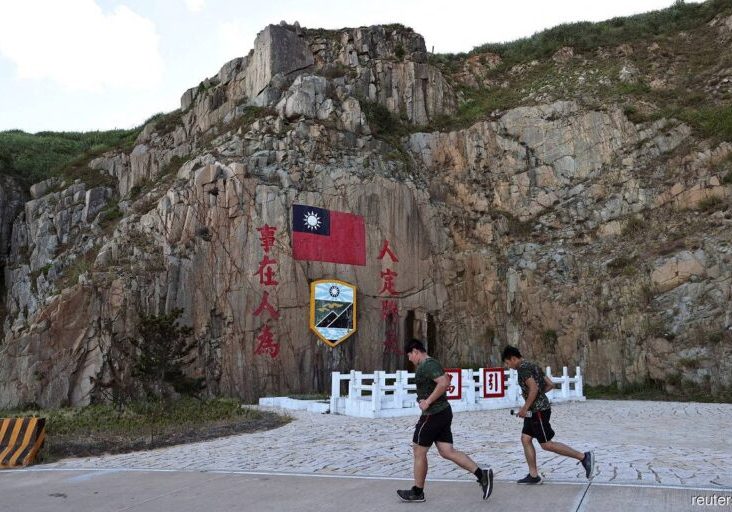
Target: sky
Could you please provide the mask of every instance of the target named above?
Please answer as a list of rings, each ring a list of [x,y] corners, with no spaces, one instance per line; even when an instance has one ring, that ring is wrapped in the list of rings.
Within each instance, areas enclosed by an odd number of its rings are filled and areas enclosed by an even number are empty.
[[[368,0],[360,2],[315,0],[0,0],[0,130],[19,129],[33,133],[40,131],[85,131],[135,127],[158,112],[168,112],[179,107],[182,93],[205,78],[215,75],[225,62],[249,53],[257,33],[269,24],[298,21],[302,27],[334,29],[396,22],[411,27],[425,38],[427,49],[440,53],[466,52],[483,43],[511,41],[566,22],[597,21],[670,7],[674,0],[476,0],[472,1],[454,0]]]

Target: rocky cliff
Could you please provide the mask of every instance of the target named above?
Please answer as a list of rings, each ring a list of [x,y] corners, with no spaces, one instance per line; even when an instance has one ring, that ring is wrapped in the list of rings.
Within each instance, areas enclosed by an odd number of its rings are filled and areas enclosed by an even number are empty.
[[[665,88],[674,77],[633,62],[633,48],[602,48],[592,62],[565,47],[546,63],[515,66],[495,74],[501,57],[485,53],[446,67],[429,58],[422,37],[399,25],[325,31],[284,24],[263,29],[249,55],[225,63],[218,73],[183,93],[180,110],[146,125],[131,152],[111,152],[88,162],[95,179],[53,180],[35,185],[12,226],[5,268],[5,335],[0,348],[0,408],[34,401],[44,406],[85,403],[100,397],[95,385],[124,361],[114,359],[113,340],[134,332],[139,316],[183,309],[182,321],[193,327],[199,346],[193,373],[206,379],[208,393],[252,399],[267,394],[326,391],[331,371],[405,368],[394,341],[420,335],[447,365],[498,363],[501,346],[511,342],[548,366],[582,365],[590,384],[630,383],[653,379],[671,386],[692,383],[712,391],[731,386],[732,245],[729,177],[732,143],[699,134],[689,123],[669,115],[643,119],[615,98],[601,104],[590,86],[662,81]],[[304,204],[362,215],[366,225],[366,266],[295,260],[291,250],[291,205]],[[358,332],[333,349],[309,332],[309,282],[324,278],[340,279],[358,286]],[[464,117],[465,106],[485,86],[517,91],[522,100],[514,107],[488,110],[478,120]],[[698,33],[728,37],[731,18],[717,18]],[[519,88],[516,82],[537,72],[545,77],[562,75],[562,81]],[[705,86],[732,83],[731,66],[706,77]],[[265,283],[260,272],[265,255],[276,260],[273,279]],[[274,245],[265,254],[262,242],[262,227],[276,227]],[[278,350],[260,351],[263,331],[271,332]],[[256,314],[265,293],[277,315]],[[387,242],[394,255],[379,258]],[[639,43],[636,54],[653,50]],[[390,272],[393,287],[383,286]]]

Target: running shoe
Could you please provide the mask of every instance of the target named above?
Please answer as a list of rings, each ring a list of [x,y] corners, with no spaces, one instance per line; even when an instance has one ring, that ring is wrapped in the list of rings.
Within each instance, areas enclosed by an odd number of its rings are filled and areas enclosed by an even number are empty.
[[[418,493],[411,489],[405,490],[397,490],[397,493],[401,500],[405,502],[425,502],[425,498],[424,493]]]
[[[528,474],[523,478],[521,479],[516,482],[518,484],[528,484],[532,485],[539,484],[542,482],[542,478],[539,476],[534,477],[529,474]]]

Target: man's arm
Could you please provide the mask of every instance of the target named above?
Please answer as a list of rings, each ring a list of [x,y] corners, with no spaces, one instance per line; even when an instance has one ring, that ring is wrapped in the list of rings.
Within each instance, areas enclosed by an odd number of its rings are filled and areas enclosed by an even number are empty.
[[[536,382],[532,377],[528,377],[525,381],[528,388],[528,395],[523,406],[517,415],[520,417],[525,417],[529,409],[535,400],[538,394],[538,386]]]
[[[446,392],[450,384],[451,376],[447,374],[444,374],[439,377],[433,379],[436,384],[436,386],[432,393],[425,399],[420,401],[419,404],[420,409],[424,411],[442,395]]]
[[[549,377],[545,375],[544,377],[544,381],[545,385],[544,390],[545,393],[550,391],[555,388],[555,386],[553,382]]]

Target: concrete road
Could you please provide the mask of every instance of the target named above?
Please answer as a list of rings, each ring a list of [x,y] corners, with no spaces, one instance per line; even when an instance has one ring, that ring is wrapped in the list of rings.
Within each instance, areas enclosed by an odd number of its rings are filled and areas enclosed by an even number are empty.
[[[665,487],[608,484],[548,483],[538,486],[518,486],[512,482],[497,480],[494,493],[487,501],[481,500],[478,484],[462,480],[429,480],[424,504],[401,503],[394,490],[411,486],[411,481],[379,477],[355,477],[257,472],[217,472],[110,469],[74,470],[33,468],[26,470],[7,470],[0,473],[0,512],[168,512],[217,512],[221,511],[296,512],[388,512],[416,508],[426,511],[456,511],[465,512],[491,510],[511,511],[590,512],[641,510],[645,512],[672,511],[732,510],[732,489]],[[706,505],[696,504],[700,496]]]

